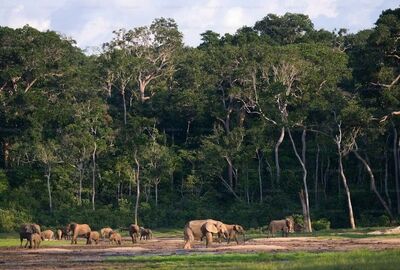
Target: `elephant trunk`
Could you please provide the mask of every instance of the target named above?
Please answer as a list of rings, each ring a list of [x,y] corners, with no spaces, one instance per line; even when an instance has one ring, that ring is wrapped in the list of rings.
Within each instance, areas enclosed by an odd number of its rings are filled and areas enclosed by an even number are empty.
[[[244,245],[246,241],[246,235],[247,234],[243,233],[243,241]]]

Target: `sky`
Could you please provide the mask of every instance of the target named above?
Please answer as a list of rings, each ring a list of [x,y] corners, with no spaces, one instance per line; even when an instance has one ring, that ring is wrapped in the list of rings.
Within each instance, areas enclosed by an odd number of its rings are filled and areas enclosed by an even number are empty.
[[[201,38],[200,34],[210,30],[222,34],[229,33],[233,34],[239,28],[245,25],[250,26],[270,13],[282,15],[287,12],[307,14],[313,22],[316,29],[323,28],[330,31],[341,28],[348,28],[352,33],[372,27],[383,10],[400,7],[398,0],[186,0],[67,0],[0,0],[0,26],[18,28],[27,24],[42,31],[50,29],[58,32],[77,41],[78,46],[84,49],[93,49],[112,39],[112,31],[122,28],[130,29],[140,26],[150,25],[153,20],[161,17],[172,18],[177,22],[179,30],[183,33],[185,45],[196,46],[200,44]]]

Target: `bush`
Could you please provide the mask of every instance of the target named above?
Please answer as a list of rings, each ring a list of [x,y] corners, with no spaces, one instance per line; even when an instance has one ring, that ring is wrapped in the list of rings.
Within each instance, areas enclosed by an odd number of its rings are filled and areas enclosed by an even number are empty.
[[[386,215],[381,215],[378,219],[378,224],[376,225],[386,227],[391,226],[391,222],[389,217]]]
[[[0,232],[10,232],[18,230],[19,226],[24,223],[27,223],[31,221],[31,217],[26,213],[22,211],[17,211],[13,209],[0,209]]]
[[[302,225],[300,226],[304,227],[304,219],[303,215],[299,214],[296,214],[292,215],[292,216],[294,220],[294,223],[297,224]]]
[[[329,230],[330,228],[331,222],[327,219],[325,218],[323,218],[312,222],[312,226],[314,230],[318,231],[323,230]]]

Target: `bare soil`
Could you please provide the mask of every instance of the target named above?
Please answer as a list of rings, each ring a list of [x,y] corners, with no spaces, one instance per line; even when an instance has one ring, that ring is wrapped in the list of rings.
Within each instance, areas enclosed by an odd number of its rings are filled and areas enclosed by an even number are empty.
[[[143,240],[138,243],[133,244],[129,238],[125,238],[122,246],[112,246],[107,241],[102,241],[97,245],[79,245],[43,247],[35,250],[16,247],[14,248],[0,248],[0,269],[85,269],[123,269],[134,266],[124,263],[113,263],[107,262],[104,260],[117,256],[133,256],[142,255],[146,256],[159,255],[194,254],[200,254],[213,253],[217,254],[228,253],[278,252],[299,251],[319,252],[336,251],[343,251],[364,248],[362,249],[378,250],[400,248],[400,238],[381,238],[377,237],[356,239],[344,238],[295,237],[282,238],[278,237],[276,238],[264,238],[252,239],[244,243],[229,243],[213,243],[213,248],[205,248],[205,242],[195,242],[192,250],[186,250],[182,249],[184,243],[181,238],[160,238],[149,240]]]

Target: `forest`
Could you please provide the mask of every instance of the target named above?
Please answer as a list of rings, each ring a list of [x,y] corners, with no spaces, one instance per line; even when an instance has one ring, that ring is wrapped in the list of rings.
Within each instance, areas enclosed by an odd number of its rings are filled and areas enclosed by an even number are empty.
[[[328,221],[333,228],[355,228],[361,226],[387,226],[397,223],[400,215],[400,8],[382,11],[373,28],[350,34],[345,28],[332,31],[316,29],[308,15],[289,13],[280,16],[269,13],[251,26],[244,26],[232,34],[221,35],[211,30],[201,33],[202,41],[198,47],[184,46],[177,22],[169,18],[156,18],[150,25],[127,29],[115,29],[112,40],[99,46],[98,52],[90,54],[78,47],[73,39],[55,31],[41,32],[27,25],[18,29],[0,26],[0,232],[14,231],[22,222],[35,222],[49,226],[61,226],[73,221],[91,224],[95,228],[106,226],[120,228],[135,223],[157,228],[182,228],[189,219],[213,218],[253,228],[264,226],[272,219],[294,214],[302,217],[306,231],[312,231],[317,221]]]

